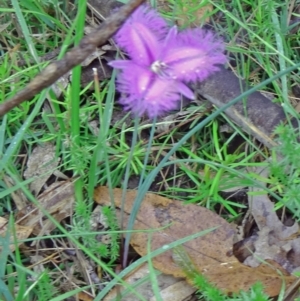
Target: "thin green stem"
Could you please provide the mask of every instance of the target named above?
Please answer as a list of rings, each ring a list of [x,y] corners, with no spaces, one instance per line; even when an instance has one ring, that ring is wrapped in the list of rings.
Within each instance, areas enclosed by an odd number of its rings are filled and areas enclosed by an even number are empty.
[[[80,87],[81,69],[80,65],[73,69],[72,74],[72,81],[71,104],[71,138],[72,143],[71,150],[73,161],[73,165],[77,167],[78,155],[78,151],[81,147],[80,134]],[[87,0],[79,0],[78,6],[77,19],[77,24],[75,40],[75,45],[79,44],[84,34],[84,29],[86,13],[87,4]],[[83,202],[83,181],[80,177],[75,183],[75,195],[78,202],[81,203]],[[78,170],[80,175],[82,173]]]

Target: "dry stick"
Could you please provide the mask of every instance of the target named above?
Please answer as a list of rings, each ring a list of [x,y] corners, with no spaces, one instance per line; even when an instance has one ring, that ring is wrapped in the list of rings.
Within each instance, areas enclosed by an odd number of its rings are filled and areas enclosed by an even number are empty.
[[[131,0],[110,17],[100,26],[91,33],[82,39],[79,45],[71,50],[60,60],[53,62],[49,65],[29,83],[26,87],[11,98],[0,104],[0,116],[2,116],[23,102],[30,99],[45,88],[50,86],[62,76],[74,67],[78,65],[86,59],[89,55],[95,51],[96,47],[103,45],[119,28],[129,15],[141,4],[146,0]]]

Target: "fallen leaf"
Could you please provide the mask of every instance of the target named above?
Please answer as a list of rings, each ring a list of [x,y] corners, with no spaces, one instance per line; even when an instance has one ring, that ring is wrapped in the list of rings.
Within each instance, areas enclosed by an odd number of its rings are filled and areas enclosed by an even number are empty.
[[[250,202],[249,207],[251,208],[251,212],[256,222],[259,229],[260,230],[267,227],[275,233],[280,240],[286,239],[299,231],[299,225],[296,223],[290,227],[284,225],[279,219],[275,211],[273,202],[271,201],[267,194],[263,194],[257,195],[255,194],[250,196]],[[261,177],[267,178],[269,173],[268,168],[263,169],[255,171],[260,174]],[[262,188],[253,187],[251,192],[258,192],[262,190]],[[265,184],[261,182],[261,185],[265,185]]]
[[[11,23],[11,21],[8,22],[3,24],[0,24],[0,33],[5,30],[6,30],[6,29]]]
[[[68,217],[72,214],[73,210],[74,202],[74,189],[72,181],[60,181],[54,183],[45,190],[38,198],[40,206],[55,218],[59,222],[64,219]],[[36,207],[32,203],[32,205],[25,208],[19,212],[17,214],[16,218],[19,225],[31,227],[33,228],[33,234],[40,236],[44,233],[48,233],[55,229],[55,225],[49,220],[45,216],[42,210]]]
[[[46,261],[44,256],[43,256],[39,254],[36,254],[29,256],[30,260],[31,265],[32,263],[32,268],[35,274],[37,275],[41,275],[45,270],[45,266],[44,266]]]
[[[176,240],[201,231],[217,227],[218,228],[204,236],[195,239],[188,242],[183,245],[185,249],[198,271],[203,274],[220,289],[227,293],[237,292],[241,290],[247,291],[252,285],[258,281],[262,282],[265,288],[265,292],[271,296],[276,296],[280,291],[283,279],[288,284],[294,281],[295,277],[289,275],[277,264],[273,262],[262,264],[258,267],[254,269],[244,265],[237,260],[234,256],[228,257],[232,250],[233,240],[235,232],[230,224],[216,214],[205,208],[192,204],[183,204],[181,201],[171,200],[148,192],[145,196],[135,222],[134,229],[142,232],[132,234],[131,244],[136,251],[142,256],[148,255],[147,244],[150,235],[142,230],[156,229],[166,227],[164,230],[152,232],[151,250],[161,248]],[[164,273],[173,275],[175,277],[186,277],[184,271],[173,261],[173,250],[168,250],[162,254],[152,259],[154,267]],[[132,210],[137,191],[127,191],[124,206],[124,222],[123,227],[126,227],[129,215]],[[95,189],[94,197],[95,201],[102,205],[110,205],[111,203],[108,187],[99,187]],[[120,208],[121,197],[122,193],[122,189],[113,189],[115,206]],[[278,268],[281,273],[276,273]]]
[[[29,226],[21,226],[16,224],[14,225],[14,229],[10,229],[8,228],[9,224],[9,221],[6,219],[2,217],[0,217],[0,236],[5,237],[8,230],[10,233],[10,241],[13,242],[14,242],[14,232],[12,231],[15,231],[15,235],[18,241],[23,240],[29,237],[29,236],[32,232],[33,228]],[[10,250],[13,252],[15,249],[16,245],[13,243],[9,245]],[[22,243],[23,242],[18,242],[17,244],[19,247]],[[2,247],[0,245],[0,251],[2,251]]]
[[[52,174],[57,167],[59,162],[59,158],[56,158],[55,153],[55,145],[51,143],[45,143],[34,148],[31,154],[28,159],[27,163],[27,167],[24,173],[24,178],[29,179],[34,178],[34,181],[30,183],[30,189],[35,195],[39,195],[38,194],[43,186]]]
[[[17,189],[16,191],[12,191],[11,194],[11,198],[12,198],[17,209],[20,210],[24,208],[27,204],[28,202],[26,197],[22,189]],[[16,181],[7,175],[3,174],[2,178],[5,183],[7,187],[7,188],[11,188],[15,186],[16,185]]]
[[[284,225],[279,219],[275,211],[273,202],[269,198],[267,194],[258,194],[259,190],[261,192],[262,188],[251,187],[252,194],[249,197],[249,207],[259,230],[256,234],[256,238],[253,242],[253,252],[243,261],[247,265],[253,267],[260,265],[261,261],[267,259],[276,261],[281,266],[290,273],[292,273],[299,270],[300,265],[299,255],[300,257],[300,239],[298,238],[299,230],[299,226],[296,222],[290,227]],[[264,178],[268,178],[269,172],[269,168],[263,167],[254,171]],[[265,185],[262,181],[260,185]]]
[[[181,279],[176,278],[170,275],[160,274],[161,275],[156,275],[156,277],[161,296],[163,301],[183,301],[197,290],[185,281]],[[156,301],[156,299],[152,287],[151,279],[149,275],[149,269],[148,264],[144,264],[135,270],[126,277],[125,276],[124,281],[134,288],[134,291],[138,293],[142,296],[147,300],[152,301]],[[115,286],[106,296],[103,301],[109,301],[118,300],[115,298],[121,297],[122,301],[139,301],[140,299],[138,296],[126,290],[126,286]]]
[[[88,293],[83,291],[84,292],[79,292],[77,295],[78,299],[82,301],[93,301],[94,299],[94,297],[89,294]]]

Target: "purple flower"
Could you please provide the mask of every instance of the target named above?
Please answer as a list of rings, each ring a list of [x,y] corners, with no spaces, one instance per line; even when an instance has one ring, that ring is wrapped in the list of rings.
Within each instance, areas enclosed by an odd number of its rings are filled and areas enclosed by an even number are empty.
[[[166,22],[153,10],[149,10],[146,6],[141,6],[124,25],[120,30],[116,36],[116,41],[120,47],[126,51],[131,60],[116,60],[109,63],[113,67],[122,70],[118,77],[117,84],[118,90],[123,93],[120,102],[127,110],[132,110],[135,114],[140,115],[147,113],[149,117],[154,117],[177,108],[181,94],[190,99],[194,99],[194,94],[185,83],[190,82],[201,81],[218,69],[217,64],[224,64],[227,60],[223,53],[224,47],[222,42],[216,39],[212,33],[204,31],[200,29],[191,29],[178,33],[177,28],[173,27],[167,31]]]
[[[144,41],[149,39],[162,40],[166,35],[168,31],[168,27],[167,23],[157,12],[146,5],[141,5],[122,26],[114,37],[115,40],[119,47],[125,50],[130,57],[135,57],[136,60],[143,60],[143,52],[147,47],[144,43]],[[136,53],[140,53],[138,57],[136,57]],[[142,34],[143,35],[143,39],[139,36]]]

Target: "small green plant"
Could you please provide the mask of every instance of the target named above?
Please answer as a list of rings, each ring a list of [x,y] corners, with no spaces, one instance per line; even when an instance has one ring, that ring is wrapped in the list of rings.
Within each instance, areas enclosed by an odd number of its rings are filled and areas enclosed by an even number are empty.
[[[48,275],[52,272],[47,269],[46,269],[38,276],[36,280],[36,284],[33,289],[31,294],[31,298],[34,298],[34,296],[39,296],[39,300],[42,301],[46,301],[50,300],[57,294],[57,290],[53,287],[50,275]]]
[[[300,219],[300,198],[299,194],[300,188],[300,163],[299,156],[300,150],[299,135],[296,130],[289,125],[281,125],[276,128],[276,133],[278,136],[278,145],[275,149],[272,161],[270,165],[270,168],[274,185],[280,196],[282,201],[277,206],[277,208],[283,206],[283,205],[290,209],[291,211],[298,220]]]
[[[193,26],[202,26],[213,13],[210,8],[211,4],[209,0],[201,0],[203,1],[195,0],[169,0],[163,4],[161,9],[164,16],[172,22],[176,21],[179,24],[180,28],[185,28]]]
[[[197,293],[200,301],[245,301],[266,301],[270,300],[268,296],[263,292],[263,287],[261,283],[255,283],[248,292],[241,291],[240,293],[229,296],[216,287],[217,286],[207,280],[206,277],[199,272],[185,250],[182,246],[174,247],[173,255],[173,259],[176,263],[176,264],[182,268],[186,275],[198,290]]]
[[[263,293],[263,284],[259,283],[254,284],[248,292],[241,291],[239,294],[235,294],[231,297],[217,289],[214,285],[207,281],[205,277],[200,274],[196,274],[194,280],[195,286],[199,288],[198,292],[198,296],[199,300],[212,301],[267,301],[271,300],[267,295]]]
[[[119,257],[120,253],[120,244],[121,242],[120,235],[114,233],[119,230],[119,227],[117,219],[114,210],[110,207],[105,206],[102,208],[102,212],[110,228],[110,249],[108,253],[109,255],[110,262],[113,262]]]

